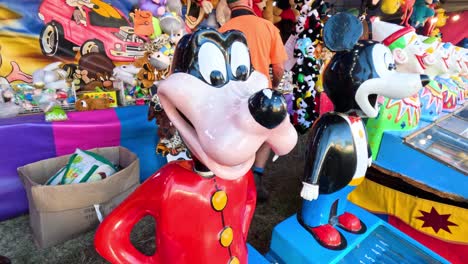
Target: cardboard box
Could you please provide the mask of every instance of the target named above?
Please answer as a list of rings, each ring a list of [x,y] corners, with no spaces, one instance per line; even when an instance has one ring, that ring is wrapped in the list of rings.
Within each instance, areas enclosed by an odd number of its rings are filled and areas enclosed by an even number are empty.
[[[18,168],[18,173],[26,189],[29,203],[30,221],[36,243],[39,247],[44,248],[63,242],[98,226],[99,222],[97,214],[101,214],[105,217],[132,192],[139,186],[139,161],[136,155],[124,147],[109,147],[89,150],[105,157],[114,164],[119,164],[121,170],[107,178],[97,182],[50,186],[42,185],[61,168],[67,163],[70,155],[35,162]]]

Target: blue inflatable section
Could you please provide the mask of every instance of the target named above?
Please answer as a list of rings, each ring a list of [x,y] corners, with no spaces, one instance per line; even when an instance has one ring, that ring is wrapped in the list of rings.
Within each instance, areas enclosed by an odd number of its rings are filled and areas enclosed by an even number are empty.
[[[251,264],[267,264],[271,263],[254,248],[249,244],[247,244],[248,252],[248,263]]]
[[[130,106],[128,107],[120,107],[115,109],[121,125],[121,138],[120,145],[127,148],[133,152],[139,157],[140,163],[140,180],[141,183],[167,163],[166,158],[156,154],[155,151],[155,147],[159,139],[157,135],[157,127],[154,121],[147,121],[147,114],[148,106]]]
[[[407,144],[401,143],[408,134],[404,134],[396,132],[385,132],[383,136],[378,156],[375,162],[377,165],[409,177],[414,180],[442,192],[458,195],[466,199],[468,198],[468,189],[465,184],[466,179],[466,175],[442,163],[419,151]]]

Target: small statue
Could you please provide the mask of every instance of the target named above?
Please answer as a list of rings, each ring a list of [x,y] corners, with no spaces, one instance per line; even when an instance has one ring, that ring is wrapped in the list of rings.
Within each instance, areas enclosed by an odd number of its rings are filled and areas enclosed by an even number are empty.
[[[347,195],[364,180],[365,173],[372,160],[368,147],[363,117],[376,117],[378,110],[376,102],[377,94],[392,98],[404,98],[413,95],[429,81],[427,75],[400,73],[395,70],[395,63],[391,51],[385,46],[377,42],[365,40],[358,41],[362,34],[362,24],[355,16],[345,13],[340,13],[328,19],[324,29],[324,42],[329,49],[337,52],[325,70],[323,78],[324,90],[334,104],[336,112],[328,112],[317,119],[312,127],[301,194],[303,205],[298,217],[299,221],[322,246],[336,250],[345,248],[347,243],[344,237],[336,227],[348,232],[359,234],[366,232],[366,225],[354,215],[346,211]]]

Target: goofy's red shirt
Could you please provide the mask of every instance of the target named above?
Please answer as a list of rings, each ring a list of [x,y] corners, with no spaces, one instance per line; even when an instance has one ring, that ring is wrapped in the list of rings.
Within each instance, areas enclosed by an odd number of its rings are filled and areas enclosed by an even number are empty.
[[[256,200],[255,186],[251,172],[235,180],[225,180],[217,176],[203,177],[193,171],[193,161],[176,161],[168,164],[149,178],[102,222],[96,234],[95,243],[97,251],[111,263],[207,263],[247,263],[247,250],[246,243],[249,226],[254,212]],[[138,251],[130,242],[130,232],[137,222],[147,215],[154,217],[156,221],[156,253],[152,256],[147,256]]]

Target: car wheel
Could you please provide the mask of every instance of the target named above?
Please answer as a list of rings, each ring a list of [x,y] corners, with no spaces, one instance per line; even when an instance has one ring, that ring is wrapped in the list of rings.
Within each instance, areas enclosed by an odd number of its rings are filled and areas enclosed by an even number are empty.
[[[65,39],[63,29],[61,25],[54,22],[50,22],[44,26],[44,27],[41,31],[39,39],[41,50],[44,55],[49,56],[59,56],[74,57],[75,55],[72,49],[73,48],[73,44]]]
[[[91,53],[104,53],[104,46],[101,41],[97,40],[87,40],[81,47],[80,52],[82,56]]]

